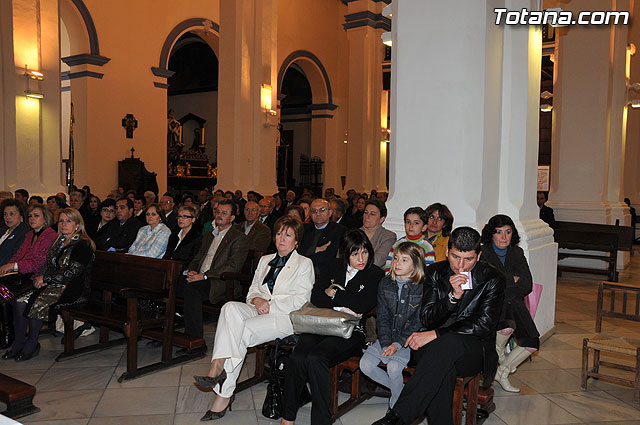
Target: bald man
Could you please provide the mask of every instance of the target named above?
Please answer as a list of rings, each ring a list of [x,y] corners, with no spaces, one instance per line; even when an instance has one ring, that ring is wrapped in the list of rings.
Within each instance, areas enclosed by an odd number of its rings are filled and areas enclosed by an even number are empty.
[[[299,253],[310,258],[313,262],[316,275],[321,272],[322,266],[337,257],[340,240],[345,230],[343,225],[330,221],[333,211],[328,201],[320,198],[314,200],[311,204],[310,208],[311,222],[306,225],[302,243],[299,250]]]

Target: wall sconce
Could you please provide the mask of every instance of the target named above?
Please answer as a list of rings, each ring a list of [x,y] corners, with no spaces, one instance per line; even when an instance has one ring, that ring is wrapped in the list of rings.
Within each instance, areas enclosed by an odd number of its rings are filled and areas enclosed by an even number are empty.
[[[634,99],[627,102],[628,107],[629,106],[631,106],[631,108],[636,109],[640,108],[640,99]]]
[[[551,112],[553,108],[553,106],[549,104],[541,104],[540,107],[540,111],[543,112]]]
[[[276,126],[277,125],[273,120],[276,115],[276,111],[272,110],[272,102],[271,104],[272,96],[272,89],[271,85],[266,84],[262,84],[261,89],[261,97],[260,99],[261,103],[261,107],[265,114],[265,120],[264,127]]]
[[[627,49],[630,55],[634,55],[636,52],[636,47],[634,43],[628,43],[627,45]]]
[[[343,142],[344,144],[348,144],[348,133],[346,130],[344,133],[344,138]]]
[[[551,92],[544,90],[540,95],[541,99],[547,100],[548,99],[554,96],[553,95]]]
[[[391,47],[392,45],[392,39],[391,32],[383,32],[381,35],[381,39],[383,43],[384,44]]]
[[[26,81],[26,89],[24,92],[27,98],[31,98],[40,99],[44,98],[44,94],[37,91],[31,90],[30,85],[30,80],[35,80],[40,81],[44,80],[44,76],[41,72],[29,70],[27,65],[25,63],[25,69],[24,74]]]

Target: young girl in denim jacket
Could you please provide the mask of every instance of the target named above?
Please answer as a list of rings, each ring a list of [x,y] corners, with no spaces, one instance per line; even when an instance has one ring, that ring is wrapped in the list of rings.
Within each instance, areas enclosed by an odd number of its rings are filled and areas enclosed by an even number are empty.
[[[377,340],[365,350],[360,362],[360,368],[362,372],[376,382],[390,389],[391,395],[389,406],[393,407],[401,392],[404,385],[402,372],[409,362],[411,349],[405,343],[408,337],[421,329],[420,308],[423,291],[423,280],[425,273],[425,265],[424,250],[420,246],[410,242],[404,242],[397,246],[395,250],[390,273],[383,278],[379,285],[376,310]],[[381,362],[387,365],[386,371],[377,366]]]

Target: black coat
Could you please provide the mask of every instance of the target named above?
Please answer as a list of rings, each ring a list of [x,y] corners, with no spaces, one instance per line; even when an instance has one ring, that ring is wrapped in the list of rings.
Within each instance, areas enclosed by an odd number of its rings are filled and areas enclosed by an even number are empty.
[[[9,236],[0,246],[0,266],[8,263],[11,258],[18,250],[24,241],[25,238],[30,229],[24,222],[21,222],[13,231]],[[8,226],[4,225],[0,229],[0,236],[2,236],[8,231]]]
[[[176,210],[172,210],[170,214],[166,216],[164,223],[172,232],[177,228],[178,228],[177,221],[177,212]]]
[[[522,249],[518,246],[509,247],[506,256],[504,266],[501,262],[491,245],[482,245],[482,259],[486,261],[504,273],[506,279],[505,294],[505,299],[509,301],[517,298],[523,301],[526,296],[532,291],[532,276],[527,262]],[[519,276],[519,281],[515,283],[514,276]]]
[[[545,205],[543,205],[540,209],[539,214],[539,218],[548,224],[551,228],[555,229],[557,227],[556,222],[554,215],[553,209]]]
[[[136,239],[138,231],[142,226],[142,224],[137,218],[132,216],[125,223],[121,225],[117,219],[112,220],[104,229],[104,232],[100,231],[94,240],[97,250],[107,251],[112,247],[118,252],[126,252]]]
[[[193,227],[190,230],[185,236],[182,242],[177,246],[179,239],[178,234],[182,230],[178,227],[170,236],[165,254],[162,258],[181,262],[186,268],[199,251],[202,241],[202,232]]]
[[[313,235],[315,227],[314,222],[306,223],[301,246],[298,252],[306,256],[312,260],[317,273],[321,274],[323,266],[336,258],[341,238],[345,231],[345,227],[340,224],[329,222],[322,232],[320,238],[317,243],[316,247],[324,245],[329,242],[331,243],[324,252],[309,253],[313,239]]]

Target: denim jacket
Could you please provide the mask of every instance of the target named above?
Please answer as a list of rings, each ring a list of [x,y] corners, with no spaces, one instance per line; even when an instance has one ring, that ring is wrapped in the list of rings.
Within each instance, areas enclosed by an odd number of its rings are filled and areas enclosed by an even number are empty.
[[[420,320],[421,304],[423,293],[423,283],[413,284],[409,282],[404,285],[401,290],[401,296],[398,303],[398,286],[395,280],[392,279],[390,275],[386,275],[381,281],[378,288],[378,295],[376,313],[377,334],[381,347],[385,348],[393,343],[397,343],[402,347],[407,339],[412,333],[420,330],[422,325]]]

